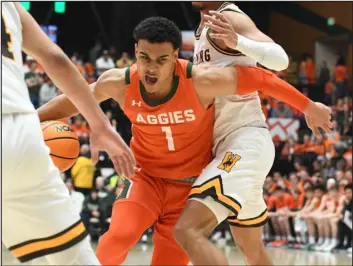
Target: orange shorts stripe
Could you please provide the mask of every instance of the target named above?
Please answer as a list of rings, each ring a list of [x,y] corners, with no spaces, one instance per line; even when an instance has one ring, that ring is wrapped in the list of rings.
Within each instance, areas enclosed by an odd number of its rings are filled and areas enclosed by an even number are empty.
[[[38,239],[30,240],[16,245],[9,248],[10,252],[15,256],[22,262],[26,262],[35,258],[50,254],[64,250],[74,245],[84,239],[87,235],[84,224],[80,220],[68,228],[61,232],[55,235],[49,237]]]
[[[268,213],[267,208],[266,210],[256,217],[247,219],[239,219],[230,217],[228,218],[228,222],[230,225],[242,227],[257,227],[262,225],[267,222]]]
[[[190,193],[189,198],[199,197],[204,198],[205,194],[207,194],[206,191],[210,189],[214,188],[215,192],[215,195],[220,203],[228,208],[233,212],[236,214],[240,211],[241,207],[241,204],[234,199],[231,198],[224,195],[223,192],[220,176],[216,176],[216,177],[209,180],[199,186],[197,186],[193,187]]]

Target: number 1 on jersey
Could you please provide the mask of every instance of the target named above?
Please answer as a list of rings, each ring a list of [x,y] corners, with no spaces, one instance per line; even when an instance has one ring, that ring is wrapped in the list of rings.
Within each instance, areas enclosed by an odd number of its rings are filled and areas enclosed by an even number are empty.
[[[162,132],[165,132],[168,145],[168,150],[171,151],[175,151],[175,149],[173,137],[171,129],[171,127],[162,127]]]

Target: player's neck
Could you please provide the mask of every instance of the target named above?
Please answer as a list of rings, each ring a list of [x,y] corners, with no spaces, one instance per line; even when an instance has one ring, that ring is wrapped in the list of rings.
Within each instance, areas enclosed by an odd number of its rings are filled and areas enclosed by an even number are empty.
[[[155,97],[159,99],[163,99],[164,98],[169,94],[172,89],[174,77],[174,75],[170,75],[163,83],[162,85],[161,83],[160,89],[156,92]]]

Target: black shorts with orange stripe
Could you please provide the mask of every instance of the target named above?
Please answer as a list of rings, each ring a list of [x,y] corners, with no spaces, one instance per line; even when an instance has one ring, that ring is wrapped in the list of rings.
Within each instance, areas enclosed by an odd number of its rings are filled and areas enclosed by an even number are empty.
[[[21,262],[26,262],[33,259],[65,250],[73,246],[83,240],[87,236],[87,232],[83,223],[80,219],[79,221],[75,223],[66,229],[54,235],[44,238],[35,239],[26,241],[16,245],[9,247],[9,251]]]

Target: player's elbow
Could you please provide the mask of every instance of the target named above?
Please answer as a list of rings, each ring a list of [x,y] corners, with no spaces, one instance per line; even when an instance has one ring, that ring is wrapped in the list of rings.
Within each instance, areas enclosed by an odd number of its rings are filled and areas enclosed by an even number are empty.
[[[40,54],[38,61],[43,67],[46,72],[50,71],[53,69],[66,68],[69,61],[68,57],[65,54],[59,47],[55,46],[54,46]]]
[[[278,49],[276,55],[272,55],[271,57],[273,58],[273,65],[272,69],[276,71],[282,71],[287,69],[289,65],[289,58],[288,56],[282,47],[278,45]]]

